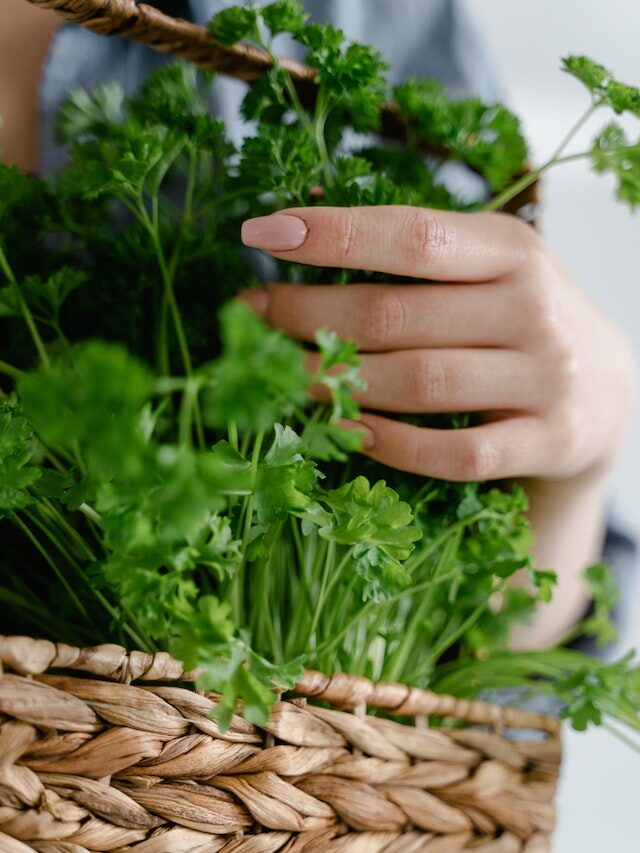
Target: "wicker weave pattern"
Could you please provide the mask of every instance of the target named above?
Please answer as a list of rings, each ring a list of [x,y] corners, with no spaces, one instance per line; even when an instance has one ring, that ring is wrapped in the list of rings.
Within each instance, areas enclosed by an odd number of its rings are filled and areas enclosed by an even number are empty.
[[[214,44],[210,35],[206,29],[181,19],[176,19],[166,15],[153,6],[142,3],[138,5],[134,0],[30,0],[33,4],[55,11],[66,19],[77,23],[101,35],[116,35],[144,43],[158,51],[172,54],[204,68],[249,81],[257,79],[271,64],[269,57],[264,52],[246,45],[227,47]],[[316,72],[312,69],[285,58],[282,62],[296,82],[312,81]]]
[[[554,822],[553,798],[560,760],[557,720],[520,711],[499,711],[500,721],[547,732],[546,740],[511,742],[494,731],[471,729],[427,729],[425,717],[417,717],[415,726],[365,714],[361,704],[352,712],[313,705],[301,698],[278,702],[264,731],[249,725],[238,714],[224,735],[209,715],[217,697],[193,692],[184,685],[193,676],[167,655],[128,654],[113,644],[84,650],[21,637],[0,638],[0,658],[5,672],[0,679],[0,849],[9,853],[33,849],[47,853],[121,850],[157,853],[196,851],[361,851],[365,853],[451,853],[472,849],[489,853],[543,853]],[[345,675],[331,679],[309,672],[298,692],[334,696],[336,706],[358,703],[370,682]],[[496,710],[484,703],[459,703],[462,716],[497,723]],[[420,698],[436,707],[444,699],[422,691],[413,691],[412,708]],[[439,708],[456,717],[456,700],[446,696]],[[379,690],[381,702],[393,696],[395,684]],[[170,682],[161,686],[144,684],[144,680]],[[67,674],[74,669],[88,673],[83,677]]]

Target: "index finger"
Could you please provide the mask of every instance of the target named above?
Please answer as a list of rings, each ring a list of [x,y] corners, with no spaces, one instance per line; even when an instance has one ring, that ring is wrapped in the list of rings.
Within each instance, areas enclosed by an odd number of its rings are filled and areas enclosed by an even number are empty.
[[[512,216],[493,213],[465,213],[437,210],[401,205],[347,208],[317,207],[286,209],[270,216],[247,220],[241,228],[244,245],[263,249],[281,259],[317,266],[368,270],[402,276],[433,280],[478,282],[496,279],[516,270],[523,264],[535,240],[531,228]]]

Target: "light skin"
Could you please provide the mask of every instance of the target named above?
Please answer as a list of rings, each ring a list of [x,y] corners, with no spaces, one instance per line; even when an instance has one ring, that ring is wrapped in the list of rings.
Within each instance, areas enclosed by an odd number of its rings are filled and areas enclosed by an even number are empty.
[[[27,173],[35,173],[38,167],[37,132],[39,118],[37,108],[37,91],[41,71],[52,35],[61,22],[59,16],[54,13],[31,5],[23,0],[2,0],[2,11],[0,21],[0,114],[3,122],[0,128],[0,151],[5,162],[18,164]]]
[[[243,238],[281,258],[319,266],[376,270],[406,277],[408,285],[331,287],[272,284],[243,296],[269,323],[304,341],[312,342],[315,329],[323,325],[359,342],[363,357],[362,372],[369,388],[358,397],[365,413],[355,428],[366,429],[364,453],[387,464],[428,476],[459,480],[519,478],[529,494],[538,565],[559,570],[559,584],[552,603],[540,609],[533,625],[513,636],[514,647],[541,647],[556,641],[581,617],[588,602],[580,574],[600,553],[608,475],[632,415],[634,380],[632,357],[622,334],[577,285],[531,229],[511,217],[492,214],[454,214],[403,207],[288,210],[243,228]],[[30,172],[37,171],[37,86],[49,42],[61,19],[22,0],[4,0],[0,33],[0,112],[6,123],[0,134],[4,159]],[[389,419],[390,412],[479,411],[483,424],[463,432],[422,430]]]
[[[516,632],[512,644],[523,649],[554,644],[584,613],[588,603],[581,572],[600,555],[608,475],[630,421],[633,406],[634,372],[629,346],[619,330],[577,284],[531,228],[508,214],[443,212],[403,206],[346,209],[322,207],[284,210],[274,216],[247,221],[243,227],[243,241],[282,259],[316,266],[371,270],[407,278],[407,284],[345,286],[274,284],[242,295],[269,324],[304,342],[312,342],[315,329],[323,326],[357,342],[362,355],[361,373],[369,387],[355,396],[365,412],[354,428],[364,429],[364,453],[384,464],[421,475],[459,481],[520,479],[531,502],[530,518],[537,537],[537,565],[558,569],[559,582],[553,601],[540,609],[532,625]],[[480,412],[482,424],[465,430],[440,430],[415,427],[387,417],[389,413],[455,412]]]

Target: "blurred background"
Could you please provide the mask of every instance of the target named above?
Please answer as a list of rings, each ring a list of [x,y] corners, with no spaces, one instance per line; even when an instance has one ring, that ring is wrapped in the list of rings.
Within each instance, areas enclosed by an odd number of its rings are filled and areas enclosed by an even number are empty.
[[[510,107],[523,118],[525,133],[532,148],[534,164],[544,161],[585,107],[587,95],[578,83],[559,71],[559,58],[569,53],[587,54],[611,69],[621,80],[640,85],[640,4],[626,0],[562,0],[538,0],[534,3],[515,3],[502,0],[466,0],[467,6],[483,34]],[[640,210],[635,216],[613,199],[613,180],[592,174],[583,162],[561,166],[544,178],[542,229],[547,240],[574,276],[626,331],[640,363]],[[559,801],[560,817],[555,849],[559,853],[636,853],[640,848],[637,832],[638,799],[640,794],[640,756],[603,730],[579,734],[566,729],[564,739],[566,758]],[[615,474],[612,492],[616,513],[637,536],[640,532],[640,420],[638,416]],[[616,651],[640,646],[640,599],[636,603],[637,618],[619,642]],[[581,138],[588,141],[590,130],[605,122],[597,116]],[[578,137],[575,151],[584,150]],[[640,122],[635,122],[637,139]]]

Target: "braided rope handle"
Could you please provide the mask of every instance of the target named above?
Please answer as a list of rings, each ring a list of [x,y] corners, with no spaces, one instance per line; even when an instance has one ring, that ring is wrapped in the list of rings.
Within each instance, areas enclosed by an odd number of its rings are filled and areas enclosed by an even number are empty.
[[[554,717],[515,708],[494,705],[483,701],[470,701],[396,683],[373,682],[366,678],[342,673],[331,676],[315,671],[307,671],[293,692],[300,696],[326,701],[337,707],[356,709],[368,706],[390,711],[400,716],[442,716],[478,725],[487,725],[499,730],[505,728],[525,728],[555,734],[559,731],[559,721]],[[60,643],[17,636],[0,636],[0,674],[3,667],[22,675],[40,675],[51,669],[79,670],[119,682],[144,681],[193,681],[198,673],[184,671],[181,663],[164,652],[153,654],[136,651],[128,652],[121,646],[108,644],[80,649]]]
[[[207,29],[182,19],[170,17],[153,6],[144,3],[138,4],[133,0],[27,0],[34,5],[54,11],[67,20],[79,24],[95,33],[105,36],[114,35],[143,43],[157,51],[171,54],[194,63],[204,69],[217,71],[226,75],[249,81],[258,79],[272,64],[266,53],[252,46],[238,45],[229,47],[215,44]],[[303,85],[312,81],[316,74],[315,70],[288,59],[282,59],[282,64],[297,84]]]
[[[145,3],[138,4],[133,0],[26,0],[34,5],[54,11],[66,19],[103,36],[114,35],[140,42],[159,52],[168,53],[191,62],[200,67],[249,82],[256,80],[271,66],[271,60],[263,50],[247,45],[224,46],[216,44],[206,28],[178,18],[174,18]],[[289,73],[305,104],[313,100],[316,70],[289,59],[283,58],[279,61]],[[395,105],[389,102],[382,110],[380,135],[392,139],[405,139],[404,125]],[[537,181],[506,204],[504,210],[515,214],[529,204],[534,206],[538,203]],[[448,152],[443,148],[433,145],[424,147],[429,153],[445,158]],[[527,215],[528,220],[533,222],[533,215]]]

